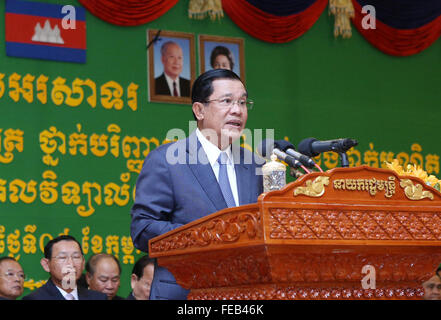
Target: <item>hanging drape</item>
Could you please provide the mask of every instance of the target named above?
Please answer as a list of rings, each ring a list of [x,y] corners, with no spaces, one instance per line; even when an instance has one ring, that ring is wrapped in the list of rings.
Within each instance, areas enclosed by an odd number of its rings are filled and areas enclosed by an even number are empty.
[[[326,7],[328,0],[249,0],[222,0],[223,9],[228,15],[239,27],[252,36],[264,41],[276,43],[281,43],[290,41],[299,37],[312,27]]]
[[[355,11],[355,16],[353,20],[353,24],[363,36],[367,40],[374,46],[385,53],[397,56],[408,56],[419,52],[427,48],[441,36],[441,0],[390,0],[386,1],[382,0],[352,0]],[[362,22],[366,15],[361,12],[363,6],[370,5],[375,9],[375,29],[363,28]]]
[[[441,0],[351,0],[355,14],[352,19],[352,23],[364,38],[381,51],[390,55],[405,56],[415,54],[427,48],[441,36]],[[263,41],[275,43],[282,43],[291,41],[301,36],[312,27],[328,4],[328,0],[222,0],[221,10],[218,0],[192,0],[194,7],[206,8],[211,3],[210,12],[218,17],[222,16],[222,9],[230,17],[233,22],[250,35]],[[144,24],[156,19],[172,8],[179,0],[78,0],[84,7],[99,18],[113,24],[124,26],[132,26]],[[363,24],[366,20],[366,13],[362,13],[362,8],[367,5],[372,6],[375,10],[375,29],[366,28]],[[345,21],[336,16],[347,26],[343,33],[338,31],[341,26],[334,30],[335,35],[341,34],[348,37],[351,33],[349,18]],[[333,6],[342,4],[347,0],[329,0]],[[189,16],[198,15],[199,11],[192,12],[189,7]]]
[[[171,9],[179,0],[79,0],[80,3],[90,12],[99,18],[105,21],[116,25],[125,26],[132,26],[144,24],[157,19]]]

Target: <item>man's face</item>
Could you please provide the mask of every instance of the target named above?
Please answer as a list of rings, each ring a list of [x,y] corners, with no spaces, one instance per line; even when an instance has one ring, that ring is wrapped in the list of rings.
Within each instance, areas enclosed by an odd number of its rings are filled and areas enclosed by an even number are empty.
[[[219,79],[213,81],[213,92],[207,100],[221,100],[226,98],[235,101],[232,105],[228,107],[222,106],[219,101],[212,101],[200,108],[196,113],[200,125],[199,128],[206,137],[222,151],[230,144],[239,138],[246,124],[247,118],[247,108],[239,106],[238,99],[247,99],[247,93],[241,81],[229,79]]]
[[[118,290],[120,285],[120,278],[119,269],[117,263],[111,258],[102,258],[97,262],[94,274],[87,273],[86,278],[90,289],[101,292],[106,294],[109,300],[116,296]]]
[[[79,279],[84,269],[84,259],[79,246],[75,241],[63,240],[54,244],[52,248],[52,254],[50,259],[42,258],[41,263],[44,269],[51,274],[52,281],[59,287],[68,292],[72,291],[76,286],[75,281]]]
[[[230,62],[227,56],[220,54],[216,56],[216,57],[213,64],[214,69],[226,69],[231,70],[231,67]]]
[[[432,277],[427,281],[423,283],[424,293],[424,300],[441,300],[441,279],[436,275]]]
[[[4,260],[0,265],[0,296],[5,298],[14,300],[18,297],[23,293],[24,278],[24,274],[22,269],[19,263],[15,261],[9,260]]]
[[[165,74],[166,74],[173,79],[177,79],[182,71],[183,63],[183,52],[181,48],[176,44],[172,44],[167,45],[165,52],[161,57],[161,60],[163,64]]]
[[[139,280],[135,274],[132,274],[131,282],[131,286],[133,291],[133,294],[137,301],[138,300],[148,300],[150,295],[150,291],[154,273],[154,265],[152,264],[148,264],[150,265],[145,266],[143,271],[143,275]]]

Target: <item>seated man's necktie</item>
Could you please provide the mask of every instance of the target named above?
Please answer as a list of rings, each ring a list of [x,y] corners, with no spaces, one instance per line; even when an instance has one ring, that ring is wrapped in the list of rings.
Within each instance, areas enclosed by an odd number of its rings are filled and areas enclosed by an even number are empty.
[[[74,296],[70,293],[68,293],[67,295],[66,293],[65,299],[68,300],[76,300]]]

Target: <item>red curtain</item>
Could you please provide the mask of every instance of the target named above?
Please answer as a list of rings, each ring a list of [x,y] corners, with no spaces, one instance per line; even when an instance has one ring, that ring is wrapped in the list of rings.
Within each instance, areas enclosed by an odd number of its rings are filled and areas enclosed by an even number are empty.
[[[353,0],[355,15],[353,20],[353,24],[367,41],[368,41],[376,48],[387,54],[397,56],[407,56],[415,54],[422,51],[428,47],[441,36],[441,16],[440,16],[431,22],[426,24],[421,27],[413,29],[399,29],[393,28],[378,20],[376,20],[376,29],[364,29],[362,26],[362,19],[366,16],[361,13],[361,6],[357,1]]]
[[[179,0],[79,0],[80,3],[90,12],[99,18],[105,21],[116,25],[125,26],[132,26],[144,24],[157,19],[173,7]]]
[[[279,16],[263,11],[245,0],[222,0],[223,9],[233,22],[250,35],[263,41],[275,43],[284,43],[298,38],[311,28],[318,19],[328,4],[328,0],[317,0],[300,12],[285,16]],[[375,47],[387,54],[398,56],[408,56],[420,52],[428,47],[441,36],[441,16],[418,28],[410,29],[400,29],[394,28],[378,20],[376,22],[376,29],[362,29],[362,21],[364,16],[361,12],[361,7],[358,1],[352,0],[355,11],[355,16],[352,20],[353,24],[366,39]],[[104,21],[121,26],[132,26],[144,24],[159,18],[174,6],[179,0],[78,0],[82,5],[90,12]],[[299,1],[291,0],[293,5],[305,3]]]
[[[265,12],[257,8],[244,0],[222,0],[223,9],[236,25],[252,36],[261,40],[274,43],[282,43],[290,41],[299,37],[312,27],[326,7],[328,0],[318,0],[305,10],[299,13],[288,16],[276,16]]]

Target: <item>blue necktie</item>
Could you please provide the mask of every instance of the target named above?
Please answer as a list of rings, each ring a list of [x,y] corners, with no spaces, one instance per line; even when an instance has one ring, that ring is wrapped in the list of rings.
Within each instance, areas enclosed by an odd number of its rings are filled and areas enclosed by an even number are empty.
[[[219,165],[219,184],[223,195],[228,207],[232,207],[236,206],[236,204],[233,196],[228,177],[227,170],[227,164],[228,157],[226,153],[225,152],[221,152],[221,153],[217,161],[218,161]]]

